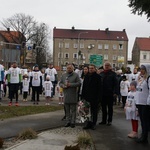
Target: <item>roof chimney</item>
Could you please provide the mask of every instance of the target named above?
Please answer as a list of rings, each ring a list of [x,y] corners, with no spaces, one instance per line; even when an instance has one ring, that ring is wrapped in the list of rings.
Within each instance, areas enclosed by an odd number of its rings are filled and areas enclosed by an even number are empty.
[[[127,30],[123,29],[123,33],[124,32]]]
[[[72,30],[75,30],[75,28],[76,27],[72,26]]]
[[[107,34],[109,30],[109,29],[110,28],[106,28],[105,30]]]
[[[7,28],[7,31],[10,32],[10,28]]]

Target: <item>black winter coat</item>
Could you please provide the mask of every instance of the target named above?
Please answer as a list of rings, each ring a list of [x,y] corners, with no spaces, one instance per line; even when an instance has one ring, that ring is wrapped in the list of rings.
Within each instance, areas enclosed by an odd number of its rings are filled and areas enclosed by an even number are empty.
[[[99,75],[96,72],[92,74],[87,74],[84,79],[83,83],[82,94],[82,98],[91,103],[95,103],[96,104],[100,102],[101,96],[101,79]]]

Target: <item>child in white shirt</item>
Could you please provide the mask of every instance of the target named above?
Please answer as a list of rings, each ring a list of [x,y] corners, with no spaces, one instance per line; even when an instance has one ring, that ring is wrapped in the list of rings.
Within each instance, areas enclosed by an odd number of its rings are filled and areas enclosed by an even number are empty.
[[[132,81],[130,84],[130,92],[128,94],[126,104],[124,109],[125,109],[126,118],[127,120],[131,120],[132,128],[131,134],[130,132],[128,135],[128,137],[131,138],[137,138],[138,134],[138,121],[139,117],[137,115],[136,101],[135,99],[136,89],[136,85],[137,85],[136,81]]]
[[[124,108],[126,101],[129,89],[130,85],[130,82],[127,80],[125,75],[123,75],[122,78],[122,80],[120,84],[120,91],[122,99],[123,106],[122,107]]]
[[[49,105],[49,103],[51,99],[52,95],[53,85],[51,81],[50,80],[50,76],[48,75],[46,76],[46,80],[43,85],[43,86],[45,93],[46,104],[44,105]]]
[[[23,97],[23,101],[27,101],[27,97],[29,89],[29,84],[30,80],[28,76],[28,74],[26,71],[23,76],[22,85]]]
[[[64,102],[64,98],[63,87],[62,89],[59,85],[59,82],[57,85],[57,89],[56,87],[58,93],[59,101],[59,105],[62,104],[63,106]]]

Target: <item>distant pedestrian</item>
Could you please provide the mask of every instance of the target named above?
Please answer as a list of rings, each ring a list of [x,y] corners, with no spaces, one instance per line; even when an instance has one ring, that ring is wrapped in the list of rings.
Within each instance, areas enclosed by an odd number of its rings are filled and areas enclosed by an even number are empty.
[[[52,96],[53,85],[51,81],[50,82],[50,77],[48,74],[46,77],[46,81],[44,81],[43,85],[45,96],[46,101],[45,105],[50,105],[51,98]]]
[[[138,121],[139,119],[136,106],[136,101],[135,97],[136,93],[136,87],[137,83],[136,81],[132,81],[130,84],[130,92],[128,93],[126,103],[124,108],[125,110],[126,118],[127,120],[131,120],[132,128],[131,134],[130,132],[128,135],[128,137],[131,138],[137,138],[138,136]]]
[[[27,99],[29,88],[29,84],[30,80],[28,76],[28,73],[26,72],[25,71],[23,77],[22,81],[22,85],[23,97],[23,101],[27,101]]]
[[[0,92],[1,92],[2,88],[1,90],[1,85],[3,84],[4,80],[4,69],[3,65],[0,64]],[[3,95],[0,93],[0,100],[3,98],[1,96]]]
[[[76,118],[77,102],[78,102],[77,98],[78,94],[77,95],[78,89],[78,88],[80,85],[80,79],[77,73],[74,72],[74,68],[72,64],[68,64],[67,67],[66,73],[63,74],[60,81],[60,87],[62,87],[64,92],[64,103],[66,112],[66,116],[67,124],[64,126],[67,127],[71,126],[73,129],[75,126]]]
[[[122,99],[122,108],[126,107],[125,106],[126,101],[129,89],[130,85],[130,82],[127,80],[126,75],[123,75],[122,78],[122,80],[120,84],[120,91]]]
[[[33,72],[32,70],[30,81],[31,80],[32,91],[32,95],[33,97],[32,96],[34,103],[32,104],[38,104],[39,102],[39,95],[42,89],[42,75],[40,70],[39,72],[39,68],[38,65],[35,65],[34,68]],[[38,97],[35,97],[36,96]]]
[[[56,88],[57,89],[59,101],[59,105],[61,105],[62,104],[63,106],[64,102],[64,95],[63,88],[59,86],[59,81]]]
[[[10,96],[9,94],[10,101],[9,106],[12,106],[12,101],[14,97],[15,94],[16,103],[15,104],[16,106],[20,105],[18,103],[18,92],[21,81],[21,73],[20,68],[17,67],[17,62],[14,62],[12,65],[11,69],[10,67],[7,73],[7,77],[9,89],[10,93],[9,92]]]
[[[52,63],[50,63],[49,66],[45,71],[45,78],[46,80],[46,76],[49,75],[50,77],[50,81],[52,82],[53,86],[53,93],[52,98],[55,94],[55,86],[56,86],[58,81],[58,77],[56,69],[54,68]]]

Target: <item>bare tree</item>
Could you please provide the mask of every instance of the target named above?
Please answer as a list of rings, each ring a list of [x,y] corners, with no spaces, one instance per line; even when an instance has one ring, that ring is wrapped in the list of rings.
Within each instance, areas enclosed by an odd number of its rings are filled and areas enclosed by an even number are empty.
[[[36,63],[40,65],[41,67],[42,63],[45,63],[47,59],[47,56],[49,48],[49,41],[48,43],[49,36],[50,34],[48,30],[48,26],[44,23],[41,23],[35,27],[34,31],[34,35],[31,39],[32,43],[34,43],[35,47],[34,45],[35,48],[33,52],[36,54]]]
[[[8,29],[9,28],[13,31],[17,31],[21,33],[19,39],[20,44],[22,44],[23,41],[26,42],[30,40],[34,35],[33,32],[37,23],[34,18],[33,16],[22,14],[24,13],[18,13],[9,18],[5,19],[4,18],[2,22],[1,20],[1,24],[2,24],[4,28]],[[26,41],[24,41],[24,37],[26,37]]]

